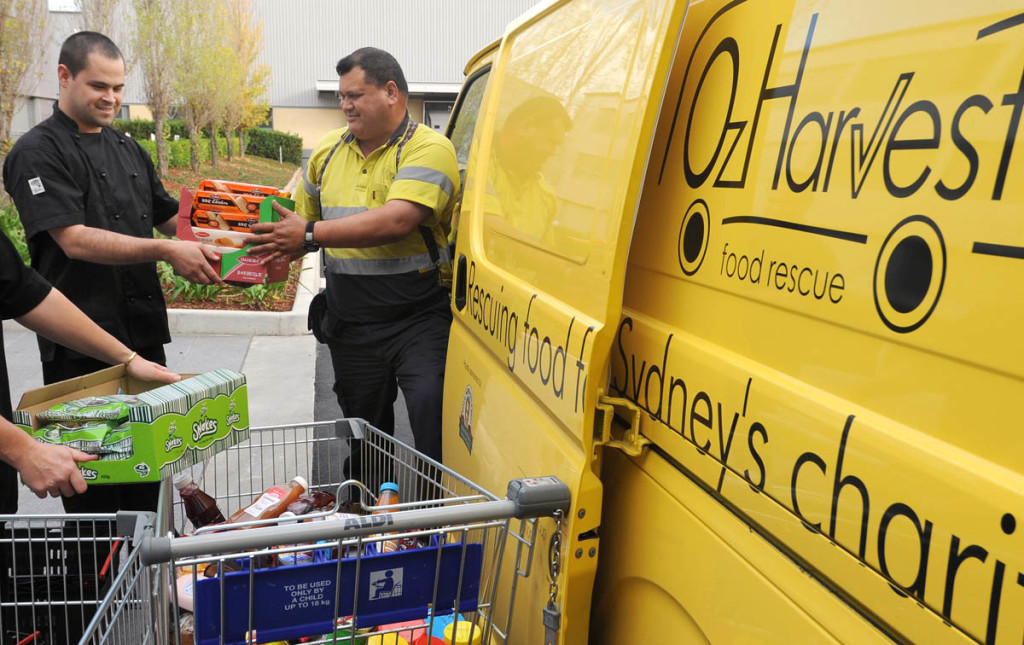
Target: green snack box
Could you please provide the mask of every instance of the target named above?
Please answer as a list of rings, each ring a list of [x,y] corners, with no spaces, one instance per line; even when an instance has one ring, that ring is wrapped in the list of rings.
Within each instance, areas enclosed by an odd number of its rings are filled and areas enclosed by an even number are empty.
[[[79,467],[89,485],[158,481],[208,458],[214,454],[249,438],[249,423],[247,389],[244,375],[228,370],[215,370],[186,378],[176,384],[142,381],[127,375],[124,366],[115,366],[91,374],[42,387],[24,394],[14,414],[14,423],[30,433],[46,425],[37,415],[57,404],[86,397],[119,394],[137,395],[138,403],[130,406],[129,419],[111,439],[126,445],[125,439],[131,437],[131,453],[103,455],[100,460],[82,463]]]

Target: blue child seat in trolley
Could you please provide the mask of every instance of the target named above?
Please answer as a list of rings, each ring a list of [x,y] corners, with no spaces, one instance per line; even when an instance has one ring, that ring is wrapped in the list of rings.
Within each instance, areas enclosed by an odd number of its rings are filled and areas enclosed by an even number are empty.
[[[227,572],[222,577],[198,579],[195,592],[195,642],[199,645],[220,643],[223,619],[223,643],[244,645],[250,628],[258,632],[261,643],[334,632],[334,617],[353,616],[357,628],[423,618],[433,606],[434,615],[445,615],[452,612],[458,597],[460,613],[477,610],[482,563],[482,545],[454,543],[438,547],[427,547],[340,560],[333,560],[273,568]],[[250,596],[252,601],[250,626]]]

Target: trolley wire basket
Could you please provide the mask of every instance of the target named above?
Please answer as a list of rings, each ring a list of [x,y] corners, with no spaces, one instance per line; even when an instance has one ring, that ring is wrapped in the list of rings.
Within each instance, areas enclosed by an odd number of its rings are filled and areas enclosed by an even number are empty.
[[[41,515],[0,516],[0,641],[20,645],[65,645],[69,643],[148,643],[143,625],[152,624],[151,599],[146,587],[149,579],[133,546],[139,543],[145,523],[151,526],[152,514],[113,514]],[[119,605],[115,623],[107,622],[108,630],[100,637],[93,623],[117,599]],[[129,640],[117,641],[117,633]],[[149,520],[138,523],[139,516]],[[129,600],[134,593],[135,603]]]
[[[430,643],[430,634],[440,638],[445,629],[467,632],[467,642],[508,643],[517,579],[528,575],[539,518],[568,510],[568,488],[552,476],[513,481],[504,500],[357,418],[333,422],[252,429],[250,441],[230,448],[210,460],[201,476],[202,488],[217,499],[225,517],[253,502],[268,488],[302,473],[312,489],[337,493],[338,505],[323,512],[291,518],[204,527],[192,533],[180,501],[174,499],[165,483],[155,536],[142,538],[142,562],[152,564],[154,619],[158,642],[214,644],[289,642],[318,643],[365,643],[369,633],[392,634],[383,643]],[[402,504],[376,508],[374,493],[385,480],[398,484]],[[359,511],[339,518],[338,510]]]

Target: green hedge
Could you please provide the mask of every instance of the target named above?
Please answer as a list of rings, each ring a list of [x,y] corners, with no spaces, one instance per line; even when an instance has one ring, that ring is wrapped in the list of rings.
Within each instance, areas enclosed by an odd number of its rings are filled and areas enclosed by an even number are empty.
[[[149,140],[155,129],[155,125],[153,121],[140,119],[126,120],[122,119],[115,119],[112,125],[113,128],[130,135],[133,138],[140,141]],[[188,138],[188,131],[182,120],[166,120],[165,125],[166,138],[171,141],[175,135],[182,139]]]
[[[280,154],[285,162],[302,165],[302,138],[296,135],[263,128],[254,128],[246,131],[246,154],[277,160]],[[178,120],[169,120],[166,124],[170,167],[182,167],[190,164],[190,156],[188,150],[188,133],[182,121]],[[116,119],[113,124],[114,128],[128,134],[149,151],[155,162],[155,143],[149,139],[154,132],[153,121],[139,119],[129,120]],[[201,161],[209,161],[208,142],[204,144],[200,157]],[[226,156],[226,141],[218,136],[218,151]],[[175,135],[179,135],[179,142],[172,141]]]
[[[190,141],[184,138],[177,141],[167,141],[168,155],[168,164],[170,168],[188,167],[191,163]],[[200,162],[206,162],[210,160],[209,140],[204,138],[200,140],[198,151]],[[143,148],[149,153],[156,165],[156,142],[146,139],[138,141]],[[222,156],[227,156],[227,141],[222,137],[218,137],[217,144],[218,153]]]
[[[284,162],[301,165],[302,161],[302,140],[299,136],[268,129],[254,128],[246,131],[246,154],[275,160],[279,160],[279,148]]]
[[[131,120],[119,119],[114,119],[112,126],[113,128],[126,134],[139,141],[148,141],[155,130],[154,122],[149,120],[135,119]]]
[[[181,139],[188,139],[188,131],[183,121],[175,119],[176,120],[168,120],[166,123],[167,136],[171,141],[176,134]]]

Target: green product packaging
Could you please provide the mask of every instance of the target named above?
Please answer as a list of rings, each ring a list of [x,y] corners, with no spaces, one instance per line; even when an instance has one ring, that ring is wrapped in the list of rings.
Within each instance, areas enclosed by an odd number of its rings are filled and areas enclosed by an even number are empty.
[[[136,397],[130,395],[114,394],[115,395],[95,396],[87,397],[57,404],[46,410],[42,411],[37,415],[41,420],[49,422],[54,421],[114,420],[126,419],[128,415],[129,405],[137,402]]]
[[[171,384],[140,381],[128,375],[123,366],[116,366],[101,371],[27,392],[22,398],[14,415],[14,422],[42,442],[70,445],[99,456],[99,460],[81,463],[79,467],[89,485],[159,481],[185,469],[249,437],[247,385],[244,375],[228,370],[214,370]],[[70,402],[114,396],[122,393],[135,400],[127,402],[128,413],[123,423],[115,421],[63,421],[47,425],[40,417],[40,413]]]

